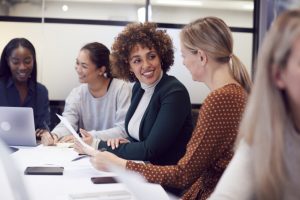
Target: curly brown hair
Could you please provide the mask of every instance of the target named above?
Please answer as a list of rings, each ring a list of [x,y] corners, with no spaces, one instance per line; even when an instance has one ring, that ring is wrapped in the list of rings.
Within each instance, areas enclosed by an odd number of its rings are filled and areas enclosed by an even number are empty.
[[[163,71],[167,72],[174,63],[174,49],[173,45],[172,40],[165,30],[158,29],[155,23],[146,22],[144,23],[134,23],[128,24],[120,34],[116,37],[114,42],[112,46],[112,50],[110,58],[111,60],[111,69],[112,73],[115,77],[123,79],[127,81],[133,81],[137,80],[134,74],[130,73],[129,56],[132,49],[138,44],[142,46],[150,49],[154,48],[156,50],[161,61],[161,66]]]

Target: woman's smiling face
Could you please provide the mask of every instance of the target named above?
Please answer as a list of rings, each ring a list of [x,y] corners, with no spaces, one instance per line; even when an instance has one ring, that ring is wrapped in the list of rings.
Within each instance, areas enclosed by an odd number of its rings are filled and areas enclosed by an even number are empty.
[[[81,50],[78,55],[77,59],[76,60],[76,64],[75,69],[78,75],[78,76],[80,83],[91,83],[96,81],[94,80],[97,80],[99,73],[99,68],[97,68],[95,62],[94,64],[90,58],[88,50]]]
[[[14,49],[8,59],[8,64],[9,64],[13,79],[18,82],[23,83],[21,82],[26,82],[30,77],[32,72],[34,63],[34,59],[32,54],[30,50],[24,47],[20,46],[18,48]]]
[[[157,81],[159,78],[161,74],[162,69],[161,66],[161,61],[157,52],[154,48],[150,49],[146,47],[142,47],[139,43],[131,50],[129,57],[130,71],[134,73],[137,79],[142,83],[147,84],[145,85],[150,85]]]

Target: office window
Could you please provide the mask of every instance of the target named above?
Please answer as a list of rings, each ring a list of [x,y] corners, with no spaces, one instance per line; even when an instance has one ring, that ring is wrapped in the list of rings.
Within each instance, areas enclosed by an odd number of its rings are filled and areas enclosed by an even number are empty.
[[[106,20],[127,21],[138,21],[139,14],[146,14],[139,12],[141,7],[142,9],[145,4],[145,0],[73,0],[71,1],[59,0],[2,0],[0,4],[0,16],[23,17],[55,18],[72,19]]]
[[[230,26],[238,27],[242,27],[253,28],[253,10],[254,4],[253,0],[213,0],[151,0],[149,17],[151,21],[163,23],[167,23],[184,24],[188,23],[193,20],[201,17],[210,16],[215,16],[221,18]]]
[[[56,18],[79,19],[102,20],[130,21],[138,21],[138,9],[144,6],[145,3],[144,0],[133,0],[135,1],[129,0],[75,0],[71,1],[51,0],[45,0],[45,12],[44,14],[45,18]]]
[[[4,16],[23,17],[42,17],[43,9],[42,10],[43,2],[42,0],[30,0],[26,1],[22,0],[2,0],[0,3],[0,16]]]
[[[175,48],[175,60],[174,65],[169,72],[180,80],[188,89],[193,104],[200,104],[209,92],[203,83],[194,82],[191,78],[189,71],[183,66],[180,51],[179,34],[182,26],[198,18],[208,16],[216,16],[223,19],[232,29],[234,41],[234,52],[242,61],[246,66],[250,74],[252,68],[254,32],[253,17],[253,8],[254,0],[137,0],[0,0],[0,28],[1,32],[0,51],[11,38],[18,37],[26,37],[33,43],[36,48],[38,61],[38,80],[48,88],[50,99],[61,101],[65,99],[71,90],[79,84],[77,75],[74,69],[74,64],[79,50],[85,44],[94,41],[100,42],[110,47],[118,33],[122,31],[125,25],[130,22],[145,21],[147,12],[149,21],[158,23],[159,27],[166,30],[173,40]],[[63,76],[57,76],[57,73],[63,74]],[[148,2],[149,6],[145,9]]]

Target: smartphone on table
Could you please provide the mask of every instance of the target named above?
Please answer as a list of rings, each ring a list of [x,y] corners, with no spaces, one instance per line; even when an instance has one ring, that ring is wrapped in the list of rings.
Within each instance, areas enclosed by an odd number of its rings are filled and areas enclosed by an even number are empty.
[[[63,175],[64,167],[53,167],[37,166],[29,166],[31,167],[27,167],[24,172],[25,175]]]
[[[114,178],[116,177],[110,176],[108,177],[91,177],[91,181],[95,184],[105,184],[118,183],[116,179]]]

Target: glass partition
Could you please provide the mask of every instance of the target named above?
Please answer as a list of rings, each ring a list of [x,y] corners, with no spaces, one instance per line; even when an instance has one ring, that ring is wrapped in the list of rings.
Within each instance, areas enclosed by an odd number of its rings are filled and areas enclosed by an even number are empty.
[[[51,18],[68,19],[78,19],[101,20],[106,20],[129,21],[138,21],[139,13],[145,16],[145,12],[138,12],[143,8],[145,4],[145,0],[76,0],[32,0],[2,0],[0,4],[0,16],[27,17]]]
[[[29,17],[71,19],[107,20],[120,21],[144,21],[146,12],[145,11],[146,0],[2,0],[0,4],[0,16]],[[149,21],[161,23],[181,24],[185,24],[196,18],[207,16],[216,16],[222,18],[229,26],[240,27],[245,27],[249,28],[253,27],[253,10],[254,4],[253,0],[149,0],[148,17]]]
[[[45,12],[44,14],[45,18],[66,18],[79,19],[102,20],[130,21],[138,21],[138,9],[144,6],[145,3],[144,0],[134,0],[136,1],[128,0],[77,0],[69,1],[49,0],[45,0]]]
[[[2,0],[0,3],[0,16],[4,16],[23,17],[37,17],[41,18],[42,17],[43,9],[43,1],[41,0]]]
[[[221,18],[230,26],[238,27],[242,27],[253,28],[253,10],[254,4],[253,0],[245,0],[241,1],[233,0],[151,0],[151,10],[152,12],[150,17],[152,21],[164,23],[186,24],[193,20],[201,17],[210,16],[215,16]]]
[[[26,37],[33,43],[36,48],[38,61],[38,81],[44,84],[48,88],[50,100],[64,100],[71,90],[79,84],[77,75],[74,69],[74,64],[79,50],[84,44],[95,41],[101,42],[108,47],[112,45],[114,38],[124,27],[128,22],[144,21],[146,17],[146,3],[150,3],[148,7],[148,20],[158,23],[160,27],[167,30],[173,40],[175,48],[175,62],[169,73],[177,77],[187,88],[190,93],[192,104],[199,104],[206,96],[208,92],[207,88],[199,83],[193,82],[188,71],[182,64],[182,60],[180,52],[179,35],[182,26],[197,18],[207,16],[216,16],[221,18],[233,29],[234,45],[234,52],[243,62],[247,67],[248,71],[251,72],[253,56],[253,35],[254,31],[253,24],[253,0],[152,0],[148,1],[144,0],[0,0],[0,27],[1,33],[0,48],[0,52],[8,41],[15,37]],[[63,76],[56,76],[58,72]]]

